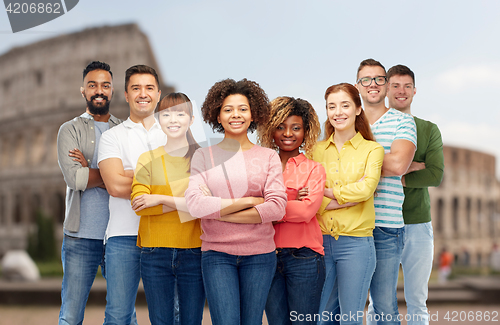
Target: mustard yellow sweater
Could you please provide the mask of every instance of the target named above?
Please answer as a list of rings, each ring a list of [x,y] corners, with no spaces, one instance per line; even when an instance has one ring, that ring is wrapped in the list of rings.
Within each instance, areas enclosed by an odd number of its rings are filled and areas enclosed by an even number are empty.
[[[184,193],[188,186],[190,173],[189,175],[188,161],[182,157],[174,157],[167,154],[163,146],[154,150],[146,152],[139,157],[132,186],[131,199],[144,194],[157,194],[178,197],[184,197]],[[137,243],[138,247],[157,247],[190,248],[201,247],[201,228],[199,219],[181,223],[179,215],[189,216],[188,212],[174,211],[163,214],[163,206],[159,205],[141,210],[137,214],[141,216]]]

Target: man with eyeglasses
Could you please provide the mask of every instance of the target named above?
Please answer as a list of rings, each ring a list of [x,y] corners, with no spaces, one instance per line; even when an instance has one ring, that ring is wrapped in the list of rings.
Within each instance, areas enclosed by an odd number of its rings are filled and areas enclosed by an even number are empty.
[[[365,113],[368,119],[377,142],[385,148],[385,155],[382,170],[382,176],[378,184],[374,201],[376,215],[375,228],[373,232],[377,262],[370,286],[370,304],[368,309],[367,324],[400,324],[397,300],[397,284],[400,262],[403,249],[404,221],[402,213],[402,207],[404,199],[403,187],[401,181],[401,176],[405,174],[412,161],[417,146],[416,125],[411,115],[403,113],[393,108],[389,109],[385,105],[385,99],[387,91],[387,81],[385,68],[381,63],[373,59],[366,59],[359,64],[356,87],[359,91],[362,99]]]
[[[402,177],[405,197],[403,207],[403,214],[405,226],[404,239],[404,245],[401,262],[404,276],[404,291],[408,314],[412,318],[408,321],[409,325],[429,324],[429,316],[426,304],[428,293],[428,282],[432,268],[434,247],[433,242],[433,231],[431,222],[430,201],[428,190],[428,186],[439,186],[443,177],[444,161],[441,135],[437,126],[433,123],[413,116],[417,127],[417,149],[412,162],[406,173]],[[390,107],[411,115],[411,105],[413,97],[416,93],[414,72],[404,65],[396,65],[389,69],[387,75],[389,87],[387,95]]]

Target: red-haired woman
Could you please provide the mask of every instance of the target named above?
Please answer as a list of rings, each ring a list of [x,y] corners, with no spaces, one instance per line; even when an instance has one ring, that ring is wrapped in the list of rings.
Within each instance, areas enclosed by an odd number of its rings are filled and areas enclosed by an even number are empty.
[[[312,159],[324,165],[326,172],[326,184],[323,201],[317,215],[322,232],[325,255],[326,276],[321,299],[319,312],[340,313],[341,324],[349,319],[349,324],[362,324],[364,317],[357,317],[359,312],[363,311],[372,275],[375,269],[375,249],[373,239],[373,231],[375,222],[374,195],[380,177],[384,153],[383,147],[375,142],[367,119],[361,106],[361,100],[357,89],[350,84],[342,83],[328,88],[325,93],[327,115],[328,119],[325,123],[325,140],[317,144],[313,152]],[[356,319],[353,323],[350,315],[355,315]],[[322,318],[319,325],[327,320]]]

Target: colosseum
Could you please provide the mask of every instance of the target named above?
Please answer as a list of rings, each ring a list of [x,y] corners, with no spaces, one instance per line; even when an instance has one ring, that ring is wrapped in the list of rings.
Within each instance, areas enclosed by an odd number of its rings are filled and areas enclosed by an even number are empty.
[[[434,230],[436,255],[444,247],[454,254],[459,264],[478,267],[488,265],[489,257],[492,247],[500,237],[500,183],[496,177],[496,159],[492,155],[467,149],[448,146],[444,146],[445,171],[443,180],[440,186],[436,188],[430,188],[432,222]]]
[[[64,122],[82,113],[85,107],[79,91],[81,84],[81,71],[91,60],[101,60],[110,64],[114,75],[115,94],[111,106],[112,114],[125,119],[129,111],[123,93],[125,69],[135,64],[145,64],[158,68],[147,37],[135,24],[87,29],[76,33],[64,35],[22,47],[14,48],[0,56],[0,152],[0,250],[0,256],[10,249],[26,249],[28,233],[33,229],[35,212],[40,209],[53,218],[56,224],[58,237],[62,239],[62,224],[64,217],[64,205],[65,185],[57,162],[56,139],[58,128]],[[445,174],[443,182],[439,187],[430,189],[436,253],[446,246],[460,260],[468,252],[468,263],[477,266],[486,265],[493,244],[500,234],[500,184],[496,177],[495,156],[466,149],[444,146]],[[163,94],[173,89],[162,83]]]
[[[113,71],[115,92],[111,104],[111,113],[122,119],[128,117],[128,106],[123,95],[125,71],[129,67],[136,64],[144,64],[154,67],[159,73],[158,66],[146,35],[135,24],[119,25],[86,29],[82,31],[45,40],[25,46],[14,48],[0,56],[0,149],[0,234],[0,257],[9,249],[25,249],[27,245],[27,236],[34,223],[36,210],[40,209],[56,221],[58,237],[62,238],[62,224],[64,217],[64,208],[65,184],[57,162],[56,139],[59,125],[85,112],[85,103],[80,94],[82,69],[91,61],[98,60],[109,63]],[[173,89],[162,82],[162,89],[165,94]]]

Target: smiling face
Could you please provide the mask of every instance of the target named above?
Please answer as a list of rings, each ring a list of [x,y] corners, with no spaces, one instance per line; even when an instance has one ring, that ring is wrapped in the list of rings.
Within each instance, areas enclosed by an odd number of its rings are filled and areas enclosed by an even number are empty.
[[[342,131],[356,133],[355,126],[356,116],[361,113],[361,107],[356,107],[352,99],[349,94],[343,91],[338,91],[327,96],[327,113],[328,119],[331,124],[334,128],[336,132]]]
[[[291,152],[295,151],[298,156],[299,152],[299,149],[303,142],[305,133],[304,130],[303,120],[301,116],[291,115],[286,118],[276,129],[273,136],[273,139],[276,145],[279,147],[280,151],[284,151]]]
[[[186,137],[186,133],[193,122],[193,117],[189,115],[186,111],[182,110],[175,110],[168,108],[159,112],[159,122],[163,131],[167,135],[167,139],[177,138],[181,138]],[[176,106],[181,106],[180,104]]]
[[[91,115],[106,115],[109,111],[109,106],[113,93],[112,78],[110,72],[103,70],[92,70],[84,77],[84,84],[80,90],[87,103],[87,107]]]
[[[365,105],[369,104],[372,105],[377,105],[385,102],[385,98],[387,91],[387,83],[381,86],[376,84],[375,80],[372,80],[371,84],[367,87],[363,86],[359,83],[356,84],[356,88],[357,88],[360,94]],[[379,66],[365,66],[359,71],[358,76],[358,80],[362,78],[375,78],[381,76],[387,76],[383,68]]]
[[[416,89],[414,86],[413,79],[408,75],[395,75],[390,78],[388,90],[387,95],[389,102],[390,108],[394,108],[399,110],[405,112],[409,113],[413,97],[416,93]]]
[[[134,122],[138,122],[147,117],[153,114],[153,112],[160,98],[161,92],[156,84],[156,80],[152,74],[133,74],[130,78],[125,97],[126,101],[129,103],[130,111],[130,117]]]
[[[251,114],[250,106],[247,98],[240,94],[228,95],[224,100],[218,117],[218,121],[224,129],[225,135],[230,137],[244,135],[246,136],[248,128],[253,120]]]

